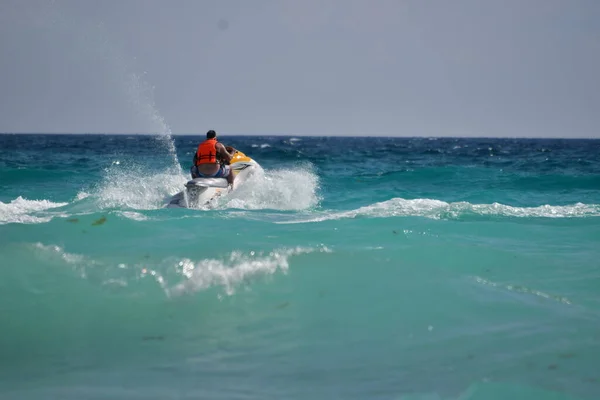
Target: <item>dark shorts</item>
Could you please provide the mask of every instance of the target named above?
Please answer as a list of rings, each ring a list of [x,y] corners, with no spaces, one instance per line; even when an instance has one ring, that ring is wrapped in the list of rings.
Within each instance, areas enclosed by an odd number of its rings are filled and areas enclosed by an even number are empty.
[[[231,167],[228,165],[221,165],[218,171],[214,174],[203,174],[198,171],[197,166],[192,166],[191,168],[191,172],[192,178],[207,177],[205,178],[212,177],[221,177],[226,178],[231,172]]]

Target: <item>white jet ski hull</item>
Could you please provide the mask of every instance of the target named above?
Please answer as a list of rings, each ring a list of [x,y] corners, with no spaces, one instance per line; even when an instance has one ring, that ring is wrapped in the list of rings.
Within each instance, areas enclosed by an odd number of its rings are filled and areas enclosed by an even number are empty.
[[[185,185],[185,189],[173,196],[167,205],[167,208],[199,208],[208,206],[215,200],[221,196],[233,191],[249,177],[255,170],[260,168],[260,165],[255,161],[238,150],[230,162],[230,166],[235,177],[233,188],[229,189],[226,178],[197,178],[189,180]]]

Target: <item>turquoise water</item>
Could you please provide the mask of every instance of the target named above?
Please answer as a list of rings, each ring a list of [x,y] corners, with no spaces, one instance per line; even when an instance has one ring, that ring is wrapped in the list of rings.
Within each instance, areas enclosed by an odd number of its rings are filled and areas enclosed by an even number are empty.
[[[232,136],[220,140],[245,152],[263,166],[263,171],[209,209],[172,209],[163,207],[188,179],[189,163],[201,136],[37,135],[0,135],[0,398],[5,399],[517,399],[600,399],[600,140],[280,137]]]

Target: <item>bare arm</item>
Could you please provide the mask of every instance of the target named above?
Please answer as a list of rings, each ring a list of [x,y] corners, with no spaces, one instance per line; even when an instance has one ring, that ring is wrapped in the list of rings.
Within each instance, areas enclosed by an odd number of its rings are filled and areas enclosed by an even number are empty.
[[[233,148],[229,146],[227,146],[231,148],[231,152],[228,151],[227,148],[220,143],[217,143],[216,148],[217,146],[219,153],[220,151],[221,156],[226,162],[230,162],[234,155],[236,150]]]

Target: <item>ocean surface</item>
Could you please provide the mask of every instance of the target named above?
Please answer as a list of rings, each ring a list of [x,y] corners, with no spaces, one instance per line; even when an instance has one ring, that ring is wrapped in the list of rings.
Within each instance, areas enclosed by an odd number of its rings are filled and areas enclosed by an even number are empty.
[[[189,178],[191,158],[203,134],[190,136],[66,135],[0,135],[0,399],[428,399],[600,399],[600,140],[221,136],[219,140],[248,154],[264,169],[209,209],[176,209],[164,207]]]

